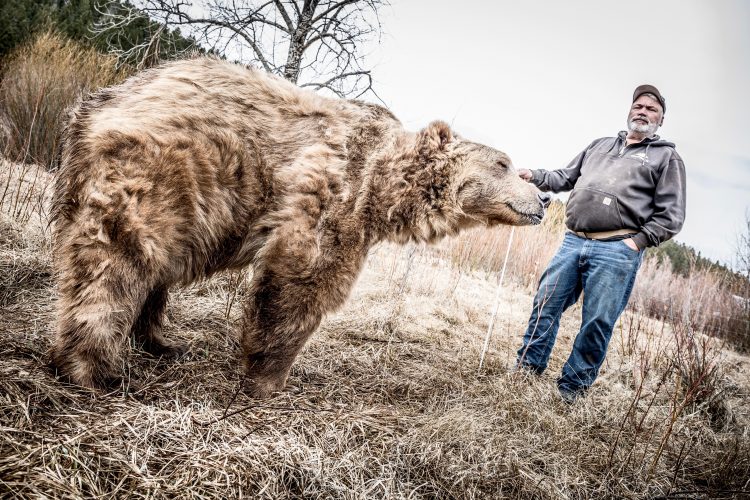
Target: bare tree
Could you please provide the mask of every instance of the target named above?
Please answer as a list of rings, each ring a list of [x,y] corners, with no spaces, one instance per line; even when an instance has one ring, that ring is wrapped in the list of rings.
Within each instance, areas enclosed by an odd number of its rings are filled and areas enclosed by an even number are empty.
[[[94,38],[97,42],[102,43],[109,52],[117,56],[119,67],[126,64],[133,66],[139,70],[156,65],[165,56],[178,57],[197,48],[195,44],[183,43],[181,47],[175,43],[176,37],[170,35],[164,25],[153,21],[144,13],[127,4],[123,4],[114,1],[103,5],[93,4],[98,14],[92,28]]]
[[[737,345],[744,347],[746,350],[750,350],[750,210],[746,210],[744,224],[740,232],[737,236],[735,248],[735,267],[737,274],[740,278],[739,285],[735,287],[735,291],[738,295],[734,297],[741,307],[742,312],[735,317],[736,323],[731,330],[730,334],[734,334]]]
[[[735,247],[736,265],[737,271],[743,274],[750,283],[750,210],[747,210],[745,214],[744,227],[738,235]]]
[[[112,33],[114,29],[125,25],[140,14],[164,24],[167,29],[180,28],[207,48],[243,62],[258,65],[299,85],[319,89],[324,88],[340,96],[357,97],[373,89],[370,70],[364,67],[361,46],[382,31],[377,10],[387,4],[387,0],[210,0],[192,3],[181,0],[134,0],[135,9],[125,12],[120,9],[108,8],[95,29],[98,33]],[[154,41],[145,41],[131,50],[141,51],[145,54],[153,53]]]

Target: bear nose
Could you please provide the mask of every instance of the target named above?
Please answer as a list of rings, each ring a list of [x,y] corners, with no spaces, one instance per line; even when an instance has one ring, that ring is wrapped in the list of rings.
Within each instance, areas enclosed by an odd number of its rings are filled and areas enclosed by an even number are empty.
[[[545,193],[538,193],[538,198],[542,204],[543,208],[547,208],[551,202],[552,198],[551,194]]]

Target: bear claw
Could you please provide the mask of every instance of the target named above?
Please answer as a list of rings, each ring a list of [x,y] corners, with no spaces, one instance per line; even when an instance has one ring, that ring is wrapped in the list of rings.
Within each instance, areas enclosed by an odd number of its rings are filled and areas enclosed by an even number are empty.
[[[189,350],[188,344],[181,342],[171,342],[160,344],[150,343],[143,344],[142,349],[148,353],[155,357],[162,358],[168,360],[175,360],[181,358],[187,354]]]

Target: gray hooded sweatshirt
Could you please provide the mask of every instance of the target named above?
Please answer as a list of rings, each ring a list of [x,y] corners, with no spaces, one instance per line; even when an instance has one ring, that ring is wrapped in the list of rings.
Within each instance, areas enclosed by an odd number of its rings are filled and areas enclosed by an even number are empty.
[[[594,141],[565,168],[552,171],[533,170],[532,182],[543,191],[559,192],[572,190],[566,208],[567,226],[571,231],[586,232],[599,232],[623,229],[634,231],[633,239],[638,247],[657,246],[677,234],[682,227],[685,216],[686,194],[685,166],[673,143],[662,140],[656,135],[641,142],[625,146],[626,132],[622,131],[616,137],[602,138]]]

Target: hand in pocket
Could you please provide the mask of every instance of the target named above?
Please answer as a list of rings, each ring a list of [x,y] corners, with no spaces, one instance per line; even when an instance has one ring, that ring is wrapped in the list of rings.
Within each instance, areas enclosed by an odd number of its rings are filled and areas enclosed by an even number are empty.
[[[628,239],[623,239],[622,242],[628,246],[631,250],[636,251],[636,252],[640,250],[637,246],[632,238],[626,238]]]

